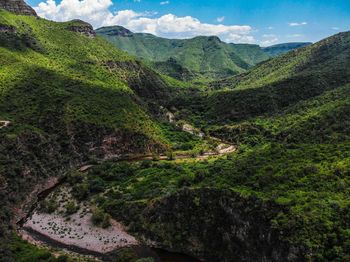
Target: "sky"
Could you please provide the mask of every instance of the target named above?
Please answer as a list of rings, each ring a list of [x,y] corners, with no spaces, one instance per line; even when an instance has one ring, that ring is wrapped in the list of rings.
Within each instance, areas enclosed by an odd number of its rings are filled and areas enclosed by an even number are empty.
[[[316,42],[324,38],[339,32],[350,30],[350,0],[196,0],[188,0],[184,1],[176,0],[26,0],[33,7],[41,17],[57,21],[66,21],[74,19],[81,19],[90,23],[96,28],[103,26],[121,25],[134,32],[150,33],[158,36],[170,38],[189,38],[201,35],[216,35],[223,41],[231,43],[249,43],[267,46],[279,43],[292,42]]]

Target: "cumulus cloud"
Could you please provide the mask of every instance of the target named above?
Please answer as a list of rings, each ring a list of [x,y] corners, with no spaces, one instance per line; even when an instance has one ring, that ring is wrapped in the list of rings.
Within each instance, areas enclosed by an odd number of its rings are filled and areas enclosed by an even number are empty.
[[[191,16],[179,17],[173,14],[167,14],[159,17],[155,17],[156,13],[145,12],[139,13],[132,10],[122,10],[112,13],[110,10],[113,4],[111,0],[63,0],[58,4],[53,0],[46,0],[46,2],[41,2],[35,9],[39,16],[56,21],[65,21],[75,19],[80,19],[91,23],[95,28],[103,26],[118,25],[124,26],[132,31],[137,32],[149,33],[164,37],[175,38],[189,38],[201,35],[208,36],[215,35],[220,37],[223,41],[241,43],[254,43],[255,39],[251,34],[253,29],[247,25],[219,25],[204,23],[197,19]]]
[[[278,42],[279,39],[278,38],[275,34],[265,34],[261,37],[263,37],[263,40],[260,41],[260,44],[263,46],[269,46],[274,44]]]
[[[160,2],[160,5],[166,5],[170,4],[170,1],[164,1]]]
[[[287,24],[292,27],[301,26],[307,25],[307,22],[291,22]]]

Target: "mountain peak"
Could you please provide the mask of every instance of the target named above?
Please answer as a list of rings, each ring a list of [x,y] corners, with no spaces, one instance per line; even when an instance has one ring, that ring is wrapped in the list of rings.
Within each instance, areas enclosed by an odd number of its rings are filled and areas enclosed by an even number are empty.
[[[37,15],[34,9],[28,5],[22,0],[0,0],[0,9],[4,9],[10,12],[12,12],[20,15],[24,15],[37,16]]]
[[[133,32],[121,26],[109,26],[107,27],[103,27],[96,30],[97,32],[106,34],[107,35],[112,36],[129,37],[133,35]]]

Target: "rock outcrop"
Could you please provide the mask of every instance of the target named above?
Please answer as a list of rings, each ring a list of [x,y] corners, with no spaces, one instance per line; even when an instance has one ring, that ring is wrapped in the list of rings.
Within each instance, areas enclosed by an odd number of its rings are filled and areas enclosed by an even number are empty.
[[[130,37],[133,36],[133,33],[129,30],[123,27],[119,26],[113,26],[109,27],[103,27],[98,30],[105,30],[107,35],[114,36]]]
[[[154,246],[175,252],[188,254],[201,259],[202,261],[221,262],[243,261],[248,262],[290,262],[303,261],[305,249],[301,247],[295,246],[283,241],[282,235],[289,232],[281,232],[272,226],[271,222],[279,213],[283,207],[271,202],[266,202],[254,197],[245,198],[238,194],[227,190],[211,189],[200,189],[194,190],[186,189],[173,195],[152,202],[145,207],[135,208],[135,212],[128,214],[124,211],[120,216],[128,216],[132,231],[147,242]],[[135,221],[138,216],[139,220]]]
[[[37,15],[34,9],[28,5],[22,0],[0,0],[0,9],[4,9],[11,12],[21,15],[37,16]]]
[[[92,26],[88,23],[81,20],[75,20],[71,21],[72,24],[67,29],[71,31],[75,32],[88,36],[88,37],[93,38],[97,35],[96,34]]]

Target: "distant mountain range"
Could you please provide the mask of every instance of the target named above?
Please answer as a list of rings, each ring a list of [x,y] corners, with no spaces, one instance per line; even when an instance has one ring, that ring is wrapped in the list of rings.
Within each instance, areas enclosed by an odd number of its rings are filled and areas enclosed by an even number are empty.
[[[96,30],[97,34],[104,37],[118,48],[123,50],[141,59],[154,69],[159,72],[177,79],[186,81],[193,80],[201,82],[221,78],[226,78],[244,72],[251,67],[272,57],[309,44],[310,43],[286,44],[279,46],[274,46],[269,49],[262,48],[258,45],[246,44],[230,44],[223,42],[216,36],[201,36],[190,39],[168,39],[155,36],[151,34],[135,33],[121,26],[114,26],[110,27],[104,27]]]
[[[275,57],[289,52],[295,49],[301,48],[313,44],[310,42],[293,42],[291,43],[286,43],[278,44],[263,48],[264,52],[268,54],[271,57]]]

